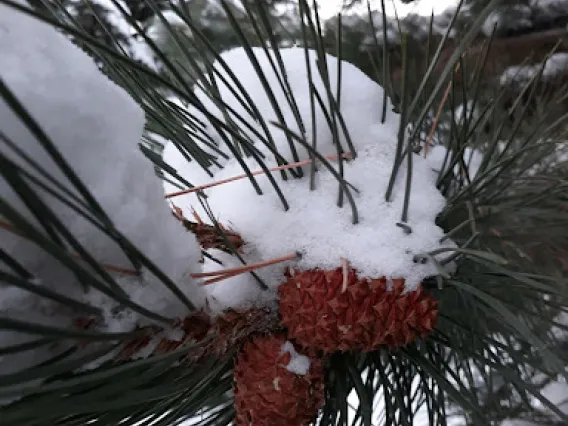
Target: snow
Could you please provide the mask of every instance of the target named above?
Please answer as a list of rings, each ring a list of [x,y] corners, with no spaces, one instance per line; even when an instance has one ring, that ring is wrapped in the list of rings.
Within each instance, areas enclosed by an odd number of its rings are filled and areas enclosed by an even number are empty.
[[[185,21],[175,12],[171,10],[166,10],[162,11],[162,17],[172,26],[178,26],[187,27],[187,25]],[[159,20],[159,16],[154,17],[155,21]],[[191,32],[188,33],[191,34]]]
[[[374,35],[367,35],[363,40],[362,44],[365,46],[373,46],[377,43],[382,46],[385,42],[382,15],[378,12],[373,13],[371,18],[373,22],[373,26],[376,30]],[[386,34],[386,38],[389,46],[400,44],[401,38],[399,31],[387,22]],[[358,25],[360,29],[362,25],[369,25],[364,21],[360,21]]]
[[[568,3],[564,0],[532,0],[531,3],[532,6],[538,9],[541,14],[550,18],[556,18],[560,17],[565,16],[566,12],[568,8]]]
[[[408,33],[416,40],[425,40],[429,37],[430,23],[432,18],[432,34],[442,36],[446,33],[456,11],[459,2],[454,0],[428,0],[414,1],[406,4],[397,0],[385,2],[386,22],[386,35],[390,46],[401,44],[401,34]],[[344,32],[344,37],[349,38],[349,33],[354,32],[358,33],[362,38],[359,48],[365,50],[373,47],[377,41],[380,45],[384,43],[383,26],[383,14],[380,0],[371,1],[371,20],[376,31],[374,35],[370,33],[369,16],[366,2],[360,2],[343,11],[341,21]],[[336,9],[332,11],[333,0],[325,3],[320,1],[320,8],[328,13],[319,13],[325,19],[324,32],[337,31],[337,19],[332,15],[340,11],[342,5],[337,5]],[[459,34],[453,27],[449,32],[449,37],[454,38]],[[469,6],[464,4],[460,11],[460,15],[466,14]]]
[[[439,14],[458,3],[456,0],[423,0],[412,2],[404,2],[400,0],[385,1],[385,11],[388,16],[393,17],[397,15],[402,18],[411,13],[428,16],[432,13]],[[342,0],[318,0],[320,16],[324,19],[330,18],[341,11],[345,2]],[[367,2],[362,2],[362,4],[356,4],[349,10],[364,14],[367,9]],[[370,4],[373,9],[380,9],[381,5],[381,0],[370,0]]]
[[[535,423],[523,420],[513,420],[507,419],[509,420],[505,420],[501,425],[502,426],[536,426]]]
[[[306,356],[299,354],[296,350],[292,342],[288,341],[282,345],[281,349],[281,353],[290,353],[291,358],[286,368],[291,373],[298,375],[307,375],[309,371],[310,365],[310,359]]]
[[[260,307],[269,306],[276,308],[273,302],[276,298],[276,284],[280,283],[282,272],[280,267],[264,268],[256,272],[264,282],[269,285],[269,291],[263,291],[256,281],[248,274],[241,274],[207,286],[205,287],[208,297],[208,304],[209,312],[213,317],[221,314],[228,308],[241,306],[246,307],[256,306]],[[204,259],[203,272],[214,272],[229,268],[237,267],[242,265],[238,258],[220,250],[212,249],[208,252],[218,260],[222,262],[222,266],[208,258]]]
[[[282,183],[281,187],[290,202],[290,211],[284,211],[266,178],[261,176],[258,181],[265,195],[259,197],[248,181],[243,180],[212,189],[210,204],[214,212],[218,212],[221,222],[230,223],[234,229],[266,259],[281,257],[299,251],[303,257],[295,263],[301,269],[321,268],[333,269],[341,265],[341,259],[346,258],[363,277],[404,277],[407,281],[407,289],[414,289],[423,278],[438,273],[431,263],[424,264],[413,263],[413,256],[440,248],[438,240],[443,237],[443,231],[434,225],[435,216],[443,207],[445,202],[434,186],[434,174],[422,158],[415,157],[412,195],[409,213],[412,234],[405,235],[397,224],[400,220],[404,193],[404,182],[400,177],[395,184],[395,194],[392,203],[384,200],[384,189],[389,178],[392,159],[387,146],[376,145],[363,148],[358,159],[345,166],[345,174],[349,182],[359,189],[360,195],[353,194],[359,210],[360,223],[355,225],[351,221],[351,209],[347,206],[340,209],[335,205],[338,185],[336,179],[329,173],[321,171],[316,178],[317,191],[311,191],[305,179]],[[230,162],[222,172],[216,173],[216,178],[223,178],[240,173],[240,166]],[[379,130],[370,128],[369,135],[376,138],[383,136]]]
[[[349,42],[352,33],[358,33],[363,36],[362,46],[369,47],[374,46],[376,42],[382,45],[384,41],[383,26],[383,17],[382,12],[376,10],[371,12],[371,18],[373,26],[375,30],[374,36],[371,31],[369,16],[365,9],[364,13],[349,13],[341,16],[341,23],[344,41]],[[400,33],[398,28],[392,20],[388,19],[386,23],[386,33],[388,42],[391,46],[400,43]],[[337,29],[339,22],[335,17],[325,22],[324,31],[327,33],[332,32],[337,33]],[[402,24],[406,23],[406,19],[400,23]]]
[[[562,381],[553,382],[548,385],[542,390],[541,394],[565,414],[568,414],[568,385],[565,380],[560,380]]]
[[[176,283],[184,294],[199,307],[204,301],[204,294],[198,283],[188,275],[199,270],[200,249],[194,237],[183,230],[164,201],[162,188],[150,162],[146,160],[138,148],[145,122],[143,110],[123,90],[101,74],[93,60],[52,27],[18,12],[5,5],[0,5],[0,77],[40,125],[104,209],[118,230]],[[104,316],[103,332],[127,331],[148,320],[127,309],[117,309],[116,303],[93,288],[85,290],[75,275],[34,244],[0,228],[0,247],[16,259],[37,279],[32,282],[75,299],[102,308]],[[70,208],[31,184],[40,199],[44,201],[86,250],[99,262],[126,268],[132,267],[120,247],[105,234]],[[76,314],[65,307],[6,285],[0,284],[0,315],[46,325],[70,326]],[[141,277],[115,274],[115,280],[133,300],[154,312],[170,317],[187,315],[187,307],[172,294],[157,277],[144,270]],[[86,203],[58,167],[4,101],[0,99],[0,120],[2,132],[72,193]],[[44,353],[40,350],[4,358],[0,366],[0,374],[32,365],[57,352],[57,348],[48,347]],[[35,226],[41,229],[37,219],[2,177],[0,189],[3,198]],[[7,145],[1,142],[0,151],[34,176],[39,173]],[[33,337],[3,330],[0,334],[0,345],[5,346],[29,340]],[[0,263],[0,270],[13,273],[6,265]]]
[[[370,25],[368,12],[366,8],[363,10],[359,10],[357,14],[352,11],[342,16],[341,23],[343,30],[343,37],[348,43],[351,37],[351,33],[358,33],[362,38],[359,49],[372,49],[377,42],[381,46],[384,42],[384,33],[383,15],[380,10],[372,10],[371,15],[372,24],[375,30],[375,35],[370,30]],[[415,40],[424,40],[429,37],[431,17],[412,12],[407,14],[399,20],[397,20],[391,17],[387,17],[386,24],[386,37],[390,46],[399,45],[401,42],[401,34],[407,33],[412,35]],[[435,35],[445,35],[455,13],[455,8],[446,9],[443,14],[435,15],[432,20],[432,33]],[[338,23],[337,19],[331,19],[325,22],[324,32],[337,32],[337,27]],[[452,38],[456,37],[458,33],[454,27],[449,32],[448,36]]]
[[[498,31],[514,30],[527,29],[533,26],[531,6],[520,4],[518,5],[503,5],[489,15],[481,27],[481,32],[488,37],[492,35],[495,28]]]
[[[559,379],[561,380],[551,382],[542,389],[540,393],[543,397],[547,399],[562,412],[568,415],[568,385],[564,379]],[[528,421],[516,419],[508,419],[503,422],[501,426],[537,426],[536,423]],[[546,406],[535,397],[533,397],[531,402],[536,411],[537,410],[547,414],[553,414]]]
[[[568,68],[568,53],[559,52],[551,55],[545,63],[542,73],[543,82],[559,76],[565,75]],[[517,81],[521,82],[529,80],[534,77],[540,72],[541,64],[537,64],[535,65],[524,65],[507,67],[501,76],[501,84],[506,84],[512,81]]]
[[[151,19],[150,26],[147,33],[149,37],[153,39],[159,46],[164,44],[164,40],[166,40],[171,36],[168,29],[163,23],[161,18],[166,20],[171,28],[181,32],[186,36],[191,38],[193,35],[192,31],[182,18],[175,12],[170,10],[162,10],[162,17],[154,16]]]
[[[427,160],[433,169],[438,173],[443,169],[445,170],[452,161],[452,155],[447,153],[448,151],[446,147],[442,145],[437,145],[430,148],[427,156]],[[483,154],[481,151],[467,147],[464,151],[463,157],[467,166],[470,179],[472,179],[476,176],[483,161]],[[460,165],[456,164],[454,167],[454,173],[458,174],[460,171]]]
[[[188,160],[178,149],[175,144],[159,137],[159,141],[164,141],[164,150],[162,155],[166,163],[170,166],[175,169],[179,176],[194,185],[201,185],[209,183],[213,180],[195,161],[188,165]],[[170,199],[170,202],[182,210],[184,216],[190,220],[194,220],[192,217],[192,211],[195,210],[202,220],[209,223],[206,211],[202,207],[197,193],[189,193]],[[163,182],[164,192],[167,194],[175,193],[181,190],[179,187],[165,180]],[[164,175],[169,178],[174,182],[180,184],[175,178],[164,171]],[[215,171],[216,167],[212,167],[210,171]]]
[[[435,226],[435,217],[444,208],[445,200],[435,186],[436,174],[426,160],[414,154],[408,225],[413,232],[407,234],[396,224],[401,221],[406,179],[406,160],[402,165],[395,183],[392,199],[386,202],[385,193],[393,165],[400,119],[388,101],[386,122],[381,124],[380,114],[384,90],[352,65],[342,63],[341,112],[358,155],[356,160],[344,164],[345,179],[359,191],[350,190],[358,209],[359,223],[354,225],[352,211],[346,198],[342,209],[337,206],[339,184],[334,176],[321,165],[315,177],[315,190],[309,190],[309,166],[303,168],[306,177],[282,181],[278,172],[272,173],[289,204],[289,211],[285,211],[266,175],[256,176],[263,195],[259,197],[247,178],[205,190],[210,207],[219,221],[241,235],[246,243],[242,255],[249,264],[281,257],[298,252],[302,258],[260,270],[269,277],[267,283],[272,291],[282,283],[285,268],[291,266],[301,269],[321,268],[332,269],[340,266],[344,258],[364,277],[406,278],[407,290],[413,290],[424,278],[439,273],[431,261],[424,264],[414,262],[414,256],[441,248],[442,228]],[[281,50],[282,61],[286,64],[286,75],[304,123],[307,143],[311,143],[312,123],[304,50],[299,47]],[[235,71],[267,123],[278,119],[244,49],[234,49],[221,55],[229,67]],[[253,301],[256,284],[248,274],[218,284],[223,290],[213,290],[222,305],[245,306]],[[296,132],[301,132],[263,50],[254,49],[256,55],[289,128]],[[319,106],[316,110],[317,148],[323,156],[337,153],[332,135]],[[173,146],[167,145],[163,160],[173,163],[179,173],[194,179],[191,183],[200,185],[198,165],[181,161]],[[260,127],[219,78],[217,82],[221,98],[261,133]],[[271,134],[278,150],[287,160],[292,161],[291,151],[284,133],[276,127],[271,127]],[[214,181],[242,174],[243,170],[235,159],[230,159],[221,170],[214,170]],[[332,94],[336,92],[337,60],[329,55],[327,61]],[[265,163],[269,168],[276,165],[274,155],[250,132],[257,148],[266,156]],[[221,120],[226,119],[202,91],[197,91],[198,98]],[[321,77],[314,75],[314,87],[326,98]],[[227,149],[216,131],[210,125],[209,132],[222,149]],[[253,158],[244,158],[245,163],[254,171],[261,168]],[[300,160],[309,159],[308,151],[296,144]],[[344,151],[349,151],[342,132],[340,139]],[[316,55],[310,50],[310,61],[314,70]],[[219,268],[215,264],[206,262],[205,268]],[[442,246],[451,248],[453,243],[445,241]],[[186,198],[185,203],[195,202]],[[229,261],[224,267],[233,266]]]
[[[91,2],[104,8],[108,12],[105,16],[106,20],[120,33],[125,36],[128,41],[122,47],[131,54],[132,58],[141,62],[153,69],[157,68],[154,55],[149,45],[141,38],[132,37],[137,34],[137,30],[126,20],[119,7],[110,0],[90,0]],[[129,10],[124,1],[118,0],[118,2],[126,12]],[[73,11],[73,6],[71,3],[69,10]]]

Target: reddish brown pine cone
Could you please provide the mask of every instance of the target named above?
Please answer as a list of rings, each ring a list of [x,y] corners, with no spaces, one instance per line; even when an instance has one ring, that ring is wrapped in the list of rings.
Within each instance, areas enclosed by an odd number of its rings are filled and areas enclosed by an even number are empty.
[[[437,302],[429,295],[424,293],[422,286],[414,291],[403,294],[405,279],[393,279],[393,289],[387,290],[387,278],[373,279],[359,279],[355,270],[349,268],[345,277],[342,267],[331,271],[316,269],[288,274],[287,281],[279,287],[279,306],[281,322],[288,330],[288,336],[304,347],[323,351],[327,353],[349,350],[372,351],[384,346],[393,347],[406,345],[420,337],[425,338],[435,326],[438,315]]]
[[[287,367],[292,358],[291,352],[283,351],[283,346],[286,342],[286,337],[282,334],[275,335],[258,335],[244,344],[237,358],[234,370],[234,388],[236,417],[235,422],[236,426],[301,426],[309,424],[314,418],[318,410],[323,404],[323,391],[324,373],[322,363],[319,359],[311,358],[307,375],[298,374],[288,371]]]

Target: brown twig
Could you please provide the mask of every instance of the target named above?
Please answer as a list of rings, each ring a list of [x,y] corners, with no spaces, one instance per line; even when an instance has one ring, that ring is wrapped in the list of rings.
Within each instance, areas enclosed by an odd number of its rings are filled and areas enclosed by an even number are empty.
[[[192,212],[195,222],[190,221],[183,215],[183,211],[172,202],[172,213],[177,220],[180,221],[187,230],[195,235],[201,247],[206,250],[213,248],[223,251],[230,254],[234,254],[232,247],[238,250],[243,246],[244,242],[239,234],[228,229],[219,223],[218,226],[224,234],[222,236],[215,226],[204,223],[198,213],[192,208]]]
[[[136,276],[140,276],[140,274],[135,270],[129,268],[125,268],[112,265],[108,264],[104,264],[100,263],[100,264],[103,268],[104,269],[111,272],[115,272],[123,275]],[[78,260],[83,260],[79,255],[75,254],[71,254],[72,257]]]
[[[198,225],[203,225],[204,223],[203,221],[197,212],[192,207],[192,215],[196,221]]]
[[[342,285],[342,289],[341,293],[343,294],[347,290],[349,274],[349,263],[347,259],[343,258],[341,258],[342,269],[343,279]]]
[[[297,252],[289,255],[284,256],[274,259],[264,261],[249,265],[245,265],[238,267],[225,269],[220,271],[197,273],[190,275],[194,278],[199,278],[214,277],[204,281],[203,285],[210,285],[232,277],[256,270],[264,267],[291,260],[298,258]]]
[[[235,272],[239,273],[243,271],[246,272],[262,267],[271,265],[276,263],[280,263],[288,260],[292,260],[298,257],[298,253],[294,253],[288,255],[277,258],[264,261],[249,265],[243,265],[238,267],[223,269],[225,270],[207,272],[195,273],[191,275],[194,278],[201,278],[222,275],[229,274]]]
[[[176,218],[177,219],[181,221],[184,217],[183,214],[183,210],[177,206],[172,202],[171,203],[173,213]]]
[[[206,250],[212,248],[220,250],[230,254],[234,254],[232,247],[238,250],[244,245],[244,241],[238,233],[226,228],[221,224],[219,222],[218,226],[225,235],[221,235],[217,228],[215,226],[206,224],[199,218],[197,223],[190,221],[184,217],[182,217],[181,221],[184,227],[195,235],[201,247]]]
[[[200,191],[212,187],[217,186],[234,181],[246,178],[247,174],[239,175],[217,181],[184,190],[164,195],[166,199]],[[307,160],[276,167],[270,168],[269,171],[277,171],[289,169],[310,164],[314,160]],[[264,174],[265,170],[258,170],[251,173],[254,176]],[[352,158],[352,153],[344,153],[341,157],[347,159]],[[332,155],[325,157],[328,160],[336,160],[339,155]]]
[[[453,80],[450,80],[447,86],[442,99],[439,106],[433,122],[432,126],[425,143],[424,157],[426,157],[428,153],[430,144],[434,136],[439,120],[442,111],[444,106],[448,99],[453,82]],[[459,61],[456,65],[454,73],[457,73],[460,67]]]

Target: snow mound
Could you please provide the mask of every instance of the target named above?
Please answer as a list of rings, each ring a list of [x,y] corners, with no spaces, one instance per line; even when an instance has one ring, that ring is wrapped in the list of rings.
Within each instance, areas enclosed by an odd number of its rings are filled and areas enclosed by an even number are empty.
[[[317,268],[332,269],[340,266],[344,257],[363,277],[404,277],[409,290],[414,289],[424,277],[438,274],[432,263],[423,264],[414,262],[414,256],[440,248],[439,240],[444,236],[443,231],[434,224],[436,215],[444,208],[445,201],[434,185],[436,175],[423,159],[415,155],[408,223],[413,232],[406,235],[399,226],[404,200],[404,168],[395,184],[392,202],[385,201],[385,192],[394,159],[386,144],[360,149],[358,159],[345,165],[345,177],[360,193],[352,192],[358,211],[359,223],[353,225],[350,205],[346,200],[342,209],[336,206],[339,184],[332,174],[323,170],[316,176],[316,190],[311,192],[307,179],[293,180],[279,184],[291,208],[285,211],[266,176],[259,177],[258,182],[265,195],[258,196],[249,181],[242,180],[211,189],[210,205],[222,223],[226,223],[262,256],[258,261],[281,257],[298,251],[302,256],[294,265],[303,269]],[[220,179],[240,173],[241,169],[237,162],[231,162],[214,177]],[[369,127],[369,137],[379,138],[383,135],[378,128]]]
[[[223,53],[220,57],[237,76],[242,87],[249,94],[269,129],[280,155],[289,160],[294,161],[286,134],[270,123],[279,121],[280,114],[288,128],[298,134],[304,133],[294,115],[294,109],[290,104],[287,91],[283,89],[280,82],[284,77],[276,75],[270,62],[277,63],[277,59],[273,53],[267,56],[262,48],[254,48],[253,53],[266,78],[266,83],[280,111],[276,111],[267,92],[250,59],[243,48],[236,48]],[[380,123],[384,90],[349,62],[341,61],[341,91],[340,102],[342,115],[354,144],[361,146],[369,143],[368,126],[372,123]],[[297,108],[303,124],[307,141],[313,144],[312,133],[315,125],[315,139],[317,150],[323,155],[330,155],[338,153],[324,112],[315,100],[315,122],[311,118],[310,85],[305,50],[297,47],[280,49],[280,55],[286,70],[285,78],[296,101]],[[220,96],[224,103],[229,106],[259,133],[264,134],[257,116],[244,106],[233,92],[242,93],[218,60],[213,67],[231,84],[227,85],[220,77],[216,79]],[[316,51],[309,50],[308,54],[314,89],[319,93],[328,111],[329,105],[324,82],[318,72]],[[384,136],[379,140],[386,141],[393,137],[395,142],[399,124],[399,116],[391,112],[392,104],[387,100],[388,120],[380,126]],[[327,54],[327,67],[331,93],[337,94],[338,60]],[[197,90],[196,94],[206,107],[219,119],[226,122],[224,115],[204,92]],[[243,132],[251,137],[257,148],[269,157],[273,156],[251,131],[244,128]],[[300,160],[310,159],[308,152],[297,143],[294,144]],[[344,151],[348,151],[345,136],[340,130],[339,135]],[[221,139],[216,134],[218,142],[222,145]],[[233,118],[237,124],[242,122]]]
[[[145,124],[144,112],[124,90],[112,82],[100,72],[93,60],[54,28],[4,5],[0,5],[0,78],[39,124],[105,211],[116,228],[178,285],[183,293],[198,306],[204,302],[204,293],[189,275],[199,269],[200,249],[193,235],[186,232],[172,216],[151,163],[145,159],[138,147]],[[113,332],[129,330],[142,321],[139,315],[127,310],[117,313],[116,304],[97,290],[83,288],[77,277],[33,243],[0,228],[0,249],[8,253],[35,277],[33,284],[50,288],[59,293],[103,309],[106,321],[103,329]],[[99,262],[128,269],[133,267],[118,244],[85,218],[28,180],[38,198],[51,208],[57,217],[90,254]],[[62,306],[3,283],[0,287],[0,315],[48,325],[69,326],[77,314]],[[116,274],[116,281],[134,301],[154,312],[169,317],[187,314],[187,308],[160,280],[146,270],[141,277]],[[5,101],[0,100],[0,119],[3,134],[58,181],[84,205],[88,204]],[[41,232],[42,219],[26,206],[4,178],[0,176],[0,192],[2,197]],[[56,186],[49,183],[15,151],[7,144],[0,141],[0,151],[12,161],[59,193]],[[0,346],[22,342],[30,337],[3,331],[0,335]],[[14,364],[18,367],[37,362],[25,357],[33,358],[39,351],[19,355]],[[0,373],[11,370],[15,366],[3,359]],[[6,264],[0,262],[0,271],[15,274]]]
[[[282,181],[279,172],[272,172],[290,207],[287,212],[265,174],[256,177],[263,194],[259,196],[247,178],[207,189],[208,202],[219,221],[241,235],[246,243],[243,254],[248,264],[300,253],[301,259],[270,267],[268,286],[274,289],[282,282],[284,269],[289,266],[305,269],[316,268],[332,269],[340,266],[345,258],[364,277],[406,278],[407,290],[414,290],[424,278],[439,273],[432,262],[416,263],[415,256],[441,247],[440,240],[445,234],[435,223],[436,215],[445,207],[445,199],[435,187],[437,174],[426,160],[416,154],[412,156],[412,184],[407,223],[412,232],[406,234],[400,226],[405,196],[407,160],[401,165],[390,201],[384,199],[394,161],[400,120],[387,99],[387,120],[381,124],[381,111],[385,91],[351,64],[343,62],[340,105],[342,116],[358,155],[355,160],[344,164],[344,177],[355,189],[350,190],[357,208],[359,223],[353,225],[353,213],[345,193],[343,208],[337,206],[339,183],[330,171],[320,164],[315,175],[315,190],[310,190],[308,166],[304,167],[304,178]],[[281,56],[286,69],[286,76],[304,125],[306,141],[316,145],[321,155],[331,155],[337,152],[324,112],[316,105],[315,124],[312,120],[305,52],[300,48],[281,49]],[[228,67],[234,71],[266,122],[279,121],[262,83],[244,49],[235,49],[221,55]],[[281,114],[291,130],[302,133],[279,81],[262,49],[253,49],[254,53],[266,76],[266,81],[278,103]],[[253,280],[249,275],[222,285],[231,291],[225,301],[235,307],[249,303],[254,293],[250,290],[255,284],[245,285],[242,280]],[[222,100],[263,135],[258,118],[252,116],[220,78],[217,83]],[[270,125],[270,133],[279,152],[289,161],[294,161],[285,133]],[[232,158],[214,176],[214,181],[243,174],[242,166]],[[198,178],[190,163],[181,164],[174,148],[166,146],[165,161],[173,159],[179,172]],[[326,56],[331,93],[337,93],[337,58]],[[317,73],[316,52],[308,51],[315,86],[325,100],[324,84]],[[277,166],[274,156],[250,130],[249,135],[264,156],[267,167]],[[200,99],[219,120],[225,119],[215,105],[202,93],[197,92]],[[309,159],[309,153],[298,143],[294,143],[300,160]],[[261,169],[253,158],[244,158],[245,162],[252,171]],[[223,138],[210,126],[211,135],[223,148]],[[345,134],[340,131],[340,142],[344,151],[348,151]],[[316,141],[312,140],[312,130],[315,125]],[[217,62],[216,68],[225,73]],[[332,166],[338,170],[336,161]]]

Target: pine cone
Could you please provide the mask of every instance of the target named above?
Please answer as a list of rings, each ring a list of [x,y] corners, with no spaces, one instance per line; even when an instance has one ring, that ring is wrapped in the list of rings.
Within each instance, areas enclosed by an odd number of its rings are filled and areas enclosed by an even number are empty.
[[[323,405],[323,393],[324,373],[321,360],[311,357],[309,368],[306,375],[296,374],[287,370],[291,358],[290,352],[283,351],[283,346],[287,341],[283,333],[276,335],[258,335],[244,344],[237,358],[234,370],[234,388],[236,417],[235,426],[301,426],[309,424],[315,417],[319,408]]]
[[[326,353],[349,350],[372,351],[385,346],[390,347],[405,346],[419,337],[425,338],[434,327],[438,316],[437,301],[423,291],[422,285],[417,290],[403,294],[405,279],[393,279],[393,290],[387,290],[387,278],[359,279],[355,270],[349,269],[345,278],[342,267],[331,271],[316,269],[289,274],[286,282],[279,287],[279,306],[281,322],[288,330],[288,336],[307,348],[320,350]]]

